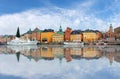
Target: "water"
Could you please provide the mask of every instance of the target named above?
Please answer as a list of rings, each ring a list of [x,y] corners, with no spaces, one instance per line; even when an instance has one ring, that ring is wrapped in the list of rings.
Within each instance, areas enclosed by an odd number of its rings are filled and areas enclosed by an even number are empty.
[[[84,48],[78,47],[74,47],[56,46],[13,46],[0,46],[0,79],[120,79],[120,47],[118,46],[109,46],[105,48],[104,47],[88,46],[82,47]]]

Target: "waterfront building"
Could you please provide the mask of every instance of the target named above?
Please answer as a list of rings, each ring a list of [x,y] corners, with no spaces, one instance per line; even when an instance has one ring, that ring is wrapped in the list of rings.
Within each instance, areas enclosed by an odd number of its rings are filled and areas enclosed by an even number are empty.
[[[85,30],[83,33],[83,41],[86,42],[94,42],[98,40],[98,36],[96,32],[92,30]]]
[[[95,31],[97,35],[97,39],[100,40],[102,37],[102,33],[100,31],[96,30]]]
[[[31,38],[32,32],[30,28],[28,31],[21,36],[21,39],[28,39],[32,40],[32,36]]]
[[[2,43],[2,36],[0,34],[0,43]]]
[[[120,40],[120,27],[118,27],[114,29],[115,38]]]
[[[40,41],[41,36],[40,36],[42,31],[37,28],[36,28],[32,31],[31,38],[32,40],[36,40]]]
[[[41,33],[41,42],[44,43],[48,43],[52,42],[52,37],[54,33],[54,30],[50,29],[46,29],[42,32]]]
[[[111,38],[112,37],[114,37],[114,34],[112,24],[110,24],[109,31],[108,29],[107,36]]]
[[[65,41],[70,41],[70,37],[72,30],[71,28],[67,27],[66,31],[65,29],[64,38]]]
[[[62,27],[60,25],[59,31],[53,34],[52,38],[52,42],[56,43],[60,43],[64,41],[64,33],[62,31]]]
[[[81,42],[82,40],[82,31],[80,30],[74,30],[73,32],[72,30],[70,37],[70,41],[75,42]]]
[[[106,39],[108,42],[115,41],[115,38],[112,25],[111,23],[108,31],[107,34],[106,32],[107,38]]]
[[[16,38],[15,37],[14,35],[4,35],[2,36],[1,37],[1,43],[5,43],[10,41]]]

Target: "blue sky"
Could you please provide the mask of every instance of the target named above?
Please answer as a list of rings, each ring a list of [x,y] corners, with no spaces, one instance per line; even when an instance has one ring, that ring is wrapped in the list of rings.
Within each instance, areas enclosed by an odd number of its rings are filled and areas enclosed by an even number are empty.
[[[102,31],[107,31],[109,27],[110,24],[112,23],[114,29],[120,25],[120,1],[118,0],[0,0],[0,28],[1,26],[0,35],[4,34],[13,34],[17,31],[15,31],[18,26],[20,27],[22,33],[26,32],[30,27],[32,30],[36,27],[40,28],[41,30],[47,28],[53,28],[56,32],[61,24],[62,27],[64,31],[66,29],[66,27],[70,27],[73,29],[79,29],[83,30],[88,29],[96,29]],[[6,31],[6,32],[4,31],[5,29]],[[10,27],[12,28],[9,28]]]

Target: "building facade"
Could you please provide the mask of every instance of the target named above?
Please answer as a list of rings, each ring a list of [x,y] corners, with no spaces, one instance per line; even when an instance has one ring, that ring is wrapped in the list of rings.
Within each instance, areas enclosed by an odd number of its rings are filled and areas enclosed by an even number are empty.
[[[31,38],[32,40],[36,40],[41,41],[41,38],[40,40],[41,36],[41,32],[43,32],[37,28],[36,28],[32,31]]]
[[[107,36],[109,38],[114,37],[114,34],[112,24],[110,24],[109,31],[108,29]]]
[[[50,29],[46,29],[42,32],[41,33],[41,43],[48,43],[52,42],[52,37],[54,33],[54,30]]]
[[[19,38],[24,39],[28,39],[32,40],[32,33],[31,29],[30,29]]]
[[[73,32],[72,30],[70,37],[70,41],[75,42],[81,42],[82,40],[82,32],[78,30],[74,30]]]
[[[62,31],[62,27],[60,25],[59,31],[54,34],[53,34],[52,38],[52,42],[59,43],[65,42],[64,41],[64,33]]]
[[[98,40],[98,36],[97,33],[91,30],[87,30],[83,32],[83,41],[86,42],[94,42]]]
[[[71,28],[67,27],[66,31],[65,29],[64,37],[64,41],[70,41],[70,37],[72,30]]]
[[[120,27],[118,27],[114,29],[115,38],[118,39],[120,39]]]

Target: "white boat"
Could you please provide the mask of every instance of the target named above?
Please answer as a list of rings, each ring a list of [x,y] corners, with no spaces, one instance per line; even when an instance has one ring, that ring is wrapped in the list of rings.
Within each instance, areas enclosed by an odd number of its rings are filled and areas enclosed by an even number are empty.
[[[16,37],[15,39],[10,41],[11,42],[7,42],[7,45],[37,45],[38,41],[37,40],[31,41],[28,39],[24,40]]]
[[[64,42],[64,45],[75,45],[80,46],[84,46],[84,42]]]

